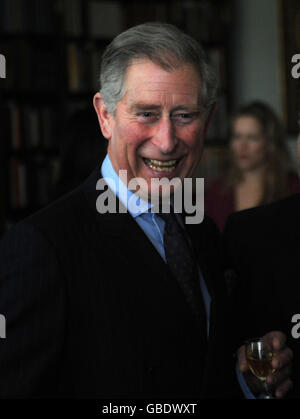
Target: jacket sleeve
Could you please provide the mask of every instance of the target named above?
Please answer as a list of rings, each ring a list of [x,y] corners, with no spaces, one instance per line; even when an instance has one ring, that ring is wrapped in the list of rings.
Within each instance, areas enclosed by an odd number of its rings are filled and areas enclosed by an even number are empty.
[[[17,397],[30,397],[55,396],[56,391],[60,356],[64,332],[64,289],[62,280],[59,273],[59,264],[52,248],[45,238],[30,224],[22,223],[12,228],[0,243],[0,312],[5,320],[5,338],[0,338],[0,398]]]

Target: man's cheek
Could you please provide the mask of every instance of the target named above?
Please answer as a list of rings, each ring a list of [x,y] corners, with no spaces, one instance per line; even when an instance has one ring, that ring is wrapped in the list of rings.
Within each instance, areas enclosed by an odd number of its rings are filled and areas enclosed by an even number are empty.
[[[203,144],[203,128],[200,124],[200,127],[197,123],[197,125],[192,125],[186,132],[186,138],[188,142],[196,148],[200,148]]]
[[[193,150],[197,157],[197,158],[202,156],[202,154],[204,147],[204,143],[202,138],[198,136],[194,139],[193,144]]]

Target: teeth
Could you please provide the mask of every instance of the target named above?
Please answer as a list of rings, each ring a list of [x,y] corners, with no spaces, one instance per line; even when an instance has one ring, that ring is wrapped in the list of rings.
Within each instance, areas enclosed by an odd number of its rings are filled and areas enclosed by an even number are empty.
[[[176,166],[177,160],[161,161],[153,159],[144,159],[148,166],[152,169],[156,171],[165,172],[170,172],[174,170]]]
[[[151,159],[149,159],[149,161],[152,165],[153,164],[160,166],[174,166],[176,164],[176,160],[162,161]]]
[[[175,169],[175,166],[169,167],[167,167],[167,166],[163,168],[158,166],[154,166],[150,164],[149,167],[154,170],[156,171],[165,172],[170,172]]]

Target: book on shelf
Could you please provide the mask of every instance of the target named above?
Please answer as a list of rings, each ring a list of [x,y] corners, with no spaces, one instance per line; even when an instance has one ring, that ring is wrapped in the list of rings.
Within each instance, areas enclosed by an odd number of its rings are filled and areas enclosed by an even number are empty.
[[[52,45],[44,45],[39,47],[35,46],[33,51],[31,51],[32,60],[30,64],[31,74],[32,76],[30,82],[29,88],[38,91],[55,92],[59,87],[60,83],[61,61],[56,48],[53,48]]]
[[[52,93],[57,90],[60,82],[61,62],[57,49],[52,43],[46,43],[32,42],[27,39],[14,39],[4,41],[0,43],[0,53],[6,57],[7,66],[6,71],[7,74],[6,79],[0,79],[0,87],[4,89],[10,89],[16,92],[26,92],[29,94],[33,92],[39,92],[43,90],[47,92]]]
[[[21,121],[20,108],[14,103],[9,103],[7,108],[8,110],[7,116],[8,118],[10,127],[9,128],[9,137],[6,133],[4,139],[4,140],[9,142],[11,148],[15,149],[19,149],[21,146]]]
[[[29,85],[31,57],[29,46],[28,42],[20,39],[18,40],[14,39],[10,40],[4,40],[6,39],[0,41],[0,53],[4,55],[6,59],[6,79],[0,79],[0,88],[5,90],[10,89],[16,90],[24,87],[24,83]]]
[[[49,203],[51,198],[52,187],[56,179],[59,166],[59,159],[57,158],[50,159],[36,158],[30,165],[23,160],[14,156],[10,158],[9,165],[9,206],[11,210],[15,210],[26,209],[30,205],[31,208],[38,208]]]
[[[24,130],[24,140],[23,142],[26,148],[35,147],[39,146],[41,141],[40,134],[40,128],[41,130],[40,123],[39,112],[38,110],[28,106],[23,108]]]
[[[52,34],[57,30],[58,24],[58,18],[57,1],[26,0],[1,0],[0,5],[0,31],[6,33],[10,33]]]
[[[83,32],[83,16],[82,11],[83,5],[81,0],[64,0],[62,6],[64,25],[64,32],[67,36],[74,37],[78,37],[82,36]]]
[[[67,63],[69,90],[71,92],[88,92],[92,90],[99,90],[99,82],[98,77],[100,69],[100,57],[103,49],[96,46],[91,42],[87,42],[83,44],[79,44],[75,42],[69,42],[67,46]]]
[[[5,123],[3,133],[3,138],[8,150],[17,151],[22,149],[29,150],[33,148],[40,147],[44,150],[56,148],[57,144],[57,134],[56,130],[57,122],[57,112],[52,106],[40,106],[40,107],[28,105],[21,106],[15,102],[11,101],[2,108],[2,113]]]
[[[159,2],[142,2],[138,0],[133,0],[127,3],[124,9],[125,18],[127,27],[130,27],[140,23],[151,21],[159,21],[164,22],[168,21],[168,15],[170,14],[171,8],[173,8],[174,1],[167,4],[161,1]],[[181,16],[180,12],[178,16]]]
[[[28,204],[27,176],[26,168],[23,162],[13,156],[10,160],[10,205],[11,209],[15,210],[25,208]]]
[[[67,49],[67,62],[69,90],[72,91],[78,91],[79,89],[79,64],[77,56],[77,46],[75,42],[73,42],[68,44]]]
[[[91,38],[112,38],[123,30],[124,28],[122,5],[121,2],[112,0],[113,1],[104,1],[90,0],[87,5],[88,9],[88,28],[89,34]]]
[[[207,1],[200,2],[196,0],[190,0],[190,1],[182,3],[182,13],[184,24],[187,29],[189,34],[194,37],[203,41],[209,41],[210,28],[213,17],[213,7],[211,3]]]
[[[183,25],[187,30],[189,34],[202,41],[210,43],[213,42],[223,42],[226,35],[226,30],[231,24],[231,12],[232,5],[230,1],[224,1],[220,2],[205,0],[188,0],[190,1],[180,2],[182,5],[182,18],[184,23]]]

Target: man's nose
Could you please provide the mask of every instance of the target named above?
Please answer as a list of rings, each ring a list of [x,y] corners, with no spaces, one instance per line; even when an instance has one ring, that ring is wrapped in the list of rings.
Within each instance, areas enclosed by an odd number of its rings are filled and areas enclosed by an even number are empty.
[[[175,129],[170,118],[162,118],[156,126],[154,134],[152,138],[152,142],[160,149],[162,153],[172,153],[176,147],[177,141],[175,133]]]

